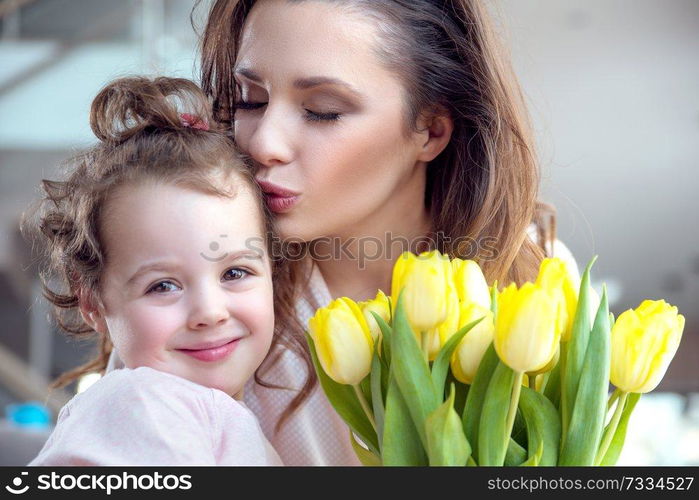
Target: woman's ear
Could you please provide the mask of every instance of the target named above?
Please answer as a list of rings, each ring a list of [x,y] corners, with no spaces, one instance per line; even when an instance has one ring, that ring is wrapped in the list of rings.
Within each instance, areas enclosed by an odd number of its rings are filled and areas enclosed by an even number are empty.
[[[108,332],[104,315],[104,309],[99,302],[99,300],[93,294],[80,289],[77,293],[80,313],[83,320],[88,326],[100,334],[107,335]]]
[[[421,161],[427,162],[431,161],[435,158],[445,149],[451,138],[454,126],[452,118],[445,108],[440,112],[421,116],[418,123],[418,130],[420,130],[422,143],[417,159]]]

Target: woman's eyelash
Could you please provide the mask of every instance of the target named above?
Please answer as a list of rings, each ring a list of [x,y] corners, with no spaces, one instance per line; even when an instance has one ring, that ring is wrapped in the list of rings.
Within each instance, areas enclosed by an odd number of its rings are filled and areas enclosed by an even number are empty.
[[[317,113],[306,109],[307,113],[306,118],[309,121],[338,121],[341,115],[338,113]]]
[[[305,119],[311,122],[330,122],[339,120],[342,114],[338,113],[320,113],[305,109],[306,112]],[[267,104],[263,102],[258,103],[245,101],[239,101],[235,103],[236,110],[255,110],[260,108]]]
[[[257,103],[245,101],[239,101],[235,103],[235,105],[236,109],[245,110],[251,110],[258,109],[265,105],[267,103]]]

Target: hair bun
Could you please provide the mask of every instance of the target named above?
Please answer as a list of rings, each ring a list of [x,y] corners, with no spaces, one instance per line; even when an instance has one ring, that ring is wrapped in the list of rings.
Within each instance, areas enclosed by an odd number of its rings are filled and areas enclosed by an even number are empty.
[[[150,79],[142,77],[128,77],[115,80],[102,89],[92,102],[90,114],[90,125],[93,132],[101,141],[118,144],[146,130],[167,130],[171,131],[187,129],[208,130],[211,122],[207,98],[198,86],[189,80],[179,78],[161,77]]]

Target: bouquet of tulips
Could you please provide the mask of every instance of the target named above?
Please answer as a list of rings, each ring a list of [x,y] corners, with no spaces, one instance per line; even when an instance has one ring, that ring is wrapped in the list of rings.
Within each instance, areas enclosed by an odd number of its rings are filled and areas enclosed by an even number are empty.
[[[655,389],[679,346],[685,318],[663,300],[644,300],[637,309],[624,311],[617,319],[609,312],[605,286],[600,298],[590,285],[590,271],[596,257],[589,262],[578,285],[561,259],[543,259],[536,281],[518,287],[513,283],[499,291],[496,283],[489,287],[478,264],[471,260],[451,259],[435,251],[417,255],[405,252],[394,265],[390,298],[380,291],[374,300],[358,303],[343,297],[318,310],[310,322],[307,338],[320,383],[333,407],[350,427],[349,438],[360,460],[366,465],[482,465],[486,466],[547,465],[615,465],[624,443],[628,421],[641,394]],[[609,382],[616,388],[609,395]]]

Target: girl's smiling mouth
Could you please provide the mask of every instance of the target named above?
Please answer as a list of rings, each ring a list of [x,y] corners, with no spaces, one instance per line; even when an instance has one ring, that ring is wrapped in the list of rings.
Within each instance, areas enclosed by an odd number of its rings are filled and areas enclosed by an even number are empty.
[[[238,338],[198,345],[193,348],[178,348],[177,351],[184,353],[198,360],[208,362],[215,362],[226,358],[237,346],[239,342],[243,337],[238,337]]]

